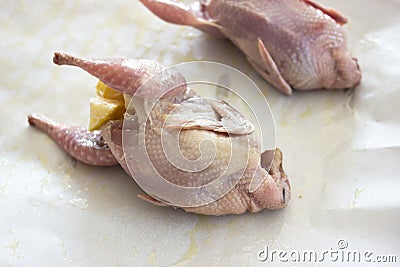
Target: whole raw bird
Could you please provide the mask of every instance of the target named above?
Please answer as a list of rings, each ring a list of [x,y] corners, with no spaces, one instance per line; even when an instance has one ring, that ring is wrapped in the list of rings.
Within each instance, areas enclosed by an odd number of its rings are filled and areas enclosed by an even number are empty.
[[[176,24],[191,26],[218,37],[225,37],[231,40],[246,56],[249,62],[260,75],[275,87],[287,95],[291,94],[292,90],[335,89],[352,88],[359,84],[361,77],[361,73],[356,59],[352,57],[347,49],[345,33],[341,26],[347,22],[346,18],[334,10],[323,6],[311,0],[212,0],[205,2],[195,2],[189,5],[172,0],[139,0],[156,15],[166,21]]]
[[[78,160],[91,165],[102,166],[121,165],[123,169],[137,181],[150,181],[158,173],[164,179],[180,188],[184,187],[199,188],[198,192],[187,195],[174,194],[173,201],[164,201],[163,194],[165,190],[160,180],[155,179],[151,186],[155,187],[162,194],[141,195],[139,197],[156,205],[180,207],[189,212],[211,215],[240,214],[247,211],[257,212],[263,209],[278,209],[286,206],[291,196],[289,181],[282,167],[282,152],[278,149],[261,153],[260,144],[254,133],[254,126],[237,111],[226,103],[222,101],[206,99],[199,96],[185,84],[185,79],[178,73],[167,71],[155,61],[126,59],[101,59],[79,58],[62,53],[55,53],[53,61],[59,65],[73,65],[85,70],[110,87],[133,97],[133,109],[127,110],[124,120],[111,120],[102,126],[101,130],[90,132],[85,127],[68,126],[55,122],[36,112],[27,117],[30,124],[48,133],[65,151]],[[187,171],[194,162],[203,157],[207,158],[207,151],[214,151],[211,156],[212,160],[207,166],[198,165],[199,169]],[[217,178],[222,178],[214,191],[207,191],[206,187]],[[212,141],[212,147],[202,147],[205,140]],[[226,193],[216,196],[224,186],[228,186]],[[123,133],[129,134],[129,144],[124,142]],[[162,73],[159,79],[152,78],[158,73]],[[151,163],[151,169],[146,163],[146,156]],[[178,163],[173,161],[178,154]]]

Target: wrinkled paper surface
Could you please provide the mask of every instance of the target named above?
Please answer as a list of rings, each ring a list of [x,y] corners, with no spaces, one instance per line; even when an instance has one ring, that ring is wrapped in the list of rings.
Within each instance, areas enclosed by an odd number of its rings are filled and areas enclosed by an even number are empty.
[[[345,27],[350,51],[358,58],[363,74],[362,84],[354,90],[299,92],[287,97],[276,91],[259,77],[236,48],[227,41],[215,39],[194,29],[167,24],[154,16],[137,1],[56,1],[3,1],[0,5],[0,46],[1,50],[0,113],[0,266],[217,266],[271,266],[280,262],[261,262],[256,255],[263,249],[291,251],[314,250],[319,253],[329,249],[338,249],[338,240],[346,241],[350,250],[370,251],[377,255],[396,255],[400,262],[400,190],[400,127],[400,2],[395,0],[378,1],[366,0],[340,1],[322,1],[347,15],[349,22]],[[187,214],[181,210],[153,206],[135,197],[141,191],[119,167],[105,168],[91,167],[74,161],[59,149],[48,136],[28,126],[26,118],[30,112],[40,112],[56,120],[71,124],[88,125],[89,98],[94,95],[95,79],[79,69],[52,65],[53,51],[64,51],[81,56],[145,58],[158,60],[166,66],[193,60],[209,60],[228,64],[242,71],[255,81],[268,99],[275,118],[277,146],[284,152],[284,167],[291,180],[293,197],[289,205],[284,210],[237,216],[210,217]],[[299,266],[344,266],[327,261],[320,263],[303,262]]]

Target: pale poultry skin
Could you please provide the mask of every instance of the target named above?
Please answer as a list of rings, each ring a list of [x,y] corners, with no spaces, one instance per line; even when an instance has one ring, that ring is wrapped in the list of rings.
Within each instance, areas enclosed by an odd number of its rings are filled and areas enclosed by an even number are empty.
[[[260,75],[276,88],[285,94],[290,95],[293,90],[336,89],[355,88],[360,82],[361,74],[357,59],[353,58],[347,48],[345,32],[341,26],[347,22],[346,18],[335,10],[323,6],[311,0],[213,0],[202,2],[196,2],[190,5],[172,0],[140,0],[146,7],[163,20],[176,24],[192,26],[217,37],[229,39],[245,54],[249,62]]]
[[[100,131],[90,132],[83,127],[62,125],[53,121],[36,112],[27,117],[30,124],[48,133],[62,149],[78,160],[90,165],[101,166],[110,166],[118,164],[130,175],[147,171],[141,162],[128,165],[127,153],[122,139],[123,124],[128,123],[129,132],[137,133],[142,126],[146,131],[145,139],[148,155],[157,170],[167,180],[179,186],[199,186],[209,183],[216,176],[221,175],[224,164],[230,160],[229,149],[232,143],[239,152],[236,160],[248,162],[241,167],[234,165],[225,175],[228,180],[240,173],[240,180],[223,196],[203,205],[182,206],[158,200],[156,195],[151,196],[144,194],[138,197],[156,205],[179,207],[188,212],[210,215],[241,214],[247,211],[256,212],[265,209],[280,209],[287,205],[291,197],[291,190],[288,178],[282,167],[282,152],[278,149],[261,153],[260,144],[254,133],[254,126],[237,111],[226,103],[221,101],[211,102],[200,97],[184,84],[185,79],[178,73],[170,72],[162,84],[155,82],[149,83],[145,90],[137,91],[149,78],[165,69],[155,61],[126,59],[102,59],[80,58],[61,53],[55,53],[54,62],[59,65],[71,65],[76,66],[88,72],[110,87],[135,96],[135,114],[125,114],[125,121],[113,120],[103,125]],[[163,129],[168,133],[172,133],[178,128],[180,129],[179,142],[180,153],[192,161],[200,156],[199,145],[205,139],[212,140],[217,150],[213,163],[205,169],[197,172],[187,172],[178,169],[170,163],[164,154],[160,142],[160,134]],[[156,107],[144,118],[143,111],[152,100],[163,93]],[[185,123],[192,113],[200,114],[212,120],[195,120]],[[134,144],[129,149],[134,158],[138,144]],[[183,84],[167,92],[165,88],[183,82]],[[177,110],[168,120],[164,117],[172,110]],[[256,180],[258,187],[252,189],[250,184]],[[199,196],[193,195],[194,200]]]

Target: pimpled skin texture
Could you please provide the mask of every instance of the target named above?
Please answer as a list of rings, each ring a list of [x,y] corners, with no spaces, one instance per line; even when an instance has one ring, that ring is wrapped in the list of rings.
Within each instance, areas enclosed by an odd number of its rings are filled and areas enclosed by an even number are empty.
[[[229,192],[217,200],[196,206],[180,206],[158,200],[156,195],[138,195],[142,199],[158,206],[178,206],[189,212],[210,215],[241,214],[247,211],[257,212],[263,209],[279,209],[286,206],[291,197],[289,180],[282,167],[282,154],[280,150],[260,152],[260,144],[254,133],[254,127],[241,114],[224,102],[207,100],[200,97],[183,83],[184,79],[179,73],[165,72],[161,80],[155,80],[142,86],[150,77],[164,69],[155,61],[123,59],[83,59],[56,52],[54,59],[55,64],[76,66],[90,73],[112,88],[131,95],[135,94],[134,113],[125,113],[125,121],[110,121],[101,127],[102,161],[95,157],[94,148],[98,148],[98,142],[89,141],[85,142],[81,139],[86,135],[90,140],[99,133],[90,133],[85,129],[79,128],[83,134],[76,134],[76,127],[68,127],[51,121],[42,115],[36,114],[30,115],[28,120],[33,125],[48,133],[64,150],[77,159],[92,165],[112,165],[118,162],[129,175],[145,174],[149,172],[144,162],[128,163],[127,155],[135,155],[139,142],[134,140],[128,153],[123,143],[123,124],[136,136],[140,136],[139,129],[145,129],[146,152],[154,167],[163,178],[178,186],[195,187],[210,183],[214,177],[223,176],[228,180],[238,176],[240,179]],[[212,140],[217,152],[211,164],[206,168],[196,172],[188,172],[173,165],[162,149],[170,143],[174,144],[166,150],[170,151],[177,147],[185,158],[193,161],[202,156],[198,146],[205,140]],[[162,143],[161,133],[165,132],[167,136],[173,136],[178,130],[179,136],[175,145],[172,139],[166,144]],[[146,110],[156,97],[157,103],[151,111]],[[231,144],[235,147],[235,158],[231,159]],[[167,92],[165,82],[168,86],[177,85],[174,89]],[[251,189],[251,182],[257,181],[258,187]],[[195,117],[197,114],[201,119],[193,119],[188,124],[188,119]],[[232,167],[225,169],[229,161],[233,161]]]
[[[140,0],[144,5],[156,15],[165,21],[181,25],[189,25],[218,37],[225,37],[231,40],[246,56],[249,62],[260,75],[279,90],[288,95],[292,94],[292,89],[303,90],[352,88],[359,84],[361,77],[361,73],[356,59],[352,57],[347,49],[345,33],[341,25],[346,23],[347,19],[339,13],[332,9],[324,7],[311,0],[248,0],[244,1],[232,0],[213,0],[205,2],[197,2],[189,6],[173,0]]]
[[[78,126],[69,126],[57,123],[38,113],[33,113],[28,116],[28,121],[30,125],[36,127],[41,130],[48,133],[55,141],[58,145],[74,158],[85,163],[96,166],[110,166],[117,165],[118,163],[103,139],[99,131],[89,132],[86,128]]]

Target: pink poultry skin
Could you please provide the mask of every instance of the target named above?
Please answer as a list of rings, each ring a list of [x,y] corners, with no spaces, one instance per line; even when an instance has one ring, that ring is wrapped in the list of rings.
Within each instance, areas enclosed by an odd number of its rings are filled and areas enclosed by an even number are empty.
[[[229,192],[212,202],[203,205],[180,207],[189,212],[210,215],[241,214],[247,211],[256,212],[265,209],[279,209],[285,207],[291,198],[291,190],[288,178],[282,167],[282,154],[280,150],[260,152],[260,143],[254,133],[254,126],[237,111],[224,102],[220,101],[209,102],[185,86],[174,87],[175,84],[185,84],[185,80],[179,73],[171,72],[167,76],[163,76],[162,83],[153,82],[143,91],[136,92],[149,78],[165,69],[156,62],[149,60],[117,59],[99,59],[79,58],[61,53],[55,53],[53,60],[55,64],[76,66],[86,71],[110,87],[125,93],[139,98],[138,107],[135,102],[135,114],[124,114],[131,117],[128,130],[138,136],[139,127],[146,127],[145,141],[148,155],[157,170],[167,180],[174,184],[182,186],[200,186],[208,183],[222,172],[225,176],[224,165],[231,160],[230,149],[232,145],[248,154],[234,156],[247,164],[242,167],[233,167],[226,180],[239,173],[240,179]],[[130,171],[122,139],[123,124],[121,120],[109,121],[98,131],[89,132],[85,127],[68,126],[54,122],[40,114],[34,113],[28,116],[28,123],[49,134],[61,148],[78,160],[90,165],[101,166],[109,166],[119,164],[129,175],[133,175]],[[194,161],[200,152],[198,148],[203,139],[213,140],[217,150],[214,161],[205,169],[195,173],[183,171],[174,167],[168,160],[163,152],[160,135],[161,130],[173,131],[175,127],[182,128],[179,138],[180,153]],[[146,117],[144,112],[138,112],[137,108],[148,106],[148,101],[152,101],[157,94],[166,92],[166,88],[174,88],[160,98],[159,103]],[[139,195],[141,199],[160,206],[178,206],[156,200],[157,196]],[[186,123],[191,114],[199,115],[203,118],[212,118]],[[179,110],[172,117],[171,122],[165,119],[165,114],[171,114],[171,110]],[[250,185],[255,177],[259,186],[250,191]],[[142,173],[148,173],[143,164],[137,163],[136,168],[143,168]],[[131,147],[134,158],[138,145],[134,143]],[[193,194],[193,198],[199,197]]]
[[[345,34],[341,26],[347,22],[346,18],[334,10],[323,6],[311,0],[212,0],[205,2],[199,2],[189,5],[172,0],[140,0],[146,7],[163,20],[175,24],[192,26],[217,37],[230,39],[246,56],[249,62],[260,75],[271,84],[286,95],[292,94],[292,90],[336,89],[353,88],[359,84],[361,77],[361,73],[356,59],[352,57],[347,49]]]

